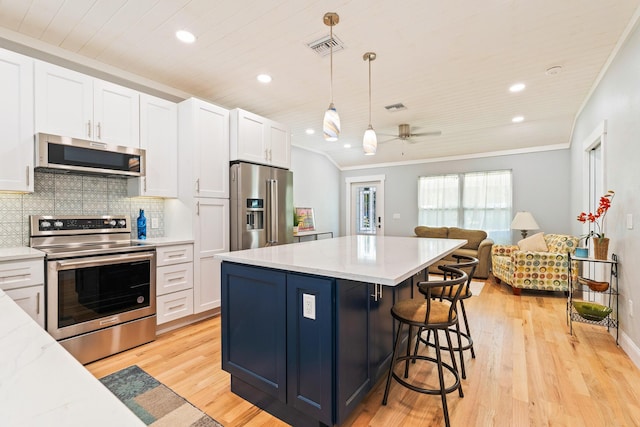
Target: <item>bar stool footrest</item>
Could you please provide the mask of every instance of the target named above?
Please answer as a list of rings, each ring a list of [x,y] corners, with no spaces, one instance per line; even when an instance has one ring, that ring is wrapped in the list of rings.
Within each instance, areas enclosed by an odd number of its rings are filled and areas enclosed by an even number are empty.
[[[393,371],[392,372],[392,377],[401,384],[414,391],[426,394],[435,395],[441,395],[441,389],[427,389],[410,383]],[[442,362],[442,367],[450,372],[455,377],[455,383],[449,387],[445,387],[445,392],[447,394],[459,389],[460,385],[460,378],[458,372],[450,365],[448,363]],[[432,362],[437,365],[437,359],[429,356],[421,355],[412,355],[408,356],[401,356],[397,358],[396,365],[401,362],[408,360],[413,363],[417,360],[422,360]]]

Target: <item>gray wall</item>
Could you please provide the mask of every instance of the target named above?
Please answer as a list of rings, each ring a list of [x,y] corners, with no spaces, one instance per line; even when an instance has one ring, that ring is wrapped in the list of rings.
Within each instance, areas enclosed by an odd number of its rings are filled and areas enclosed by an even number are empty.
[[[317,231],[332,231],[336,237],[339,230],[339,200],[340,174],[336,166],[323,155],[293,146],[291,154],[291,169],[293,171],[294,207],[313,207]]]
[[[610,240],[609,253],[615,253],[619,256],[620,266],[619,284],[620,288],[620,327],[624,334],[621,343],[626,352],[633,357],[636,365],[640,365],[640,289],[640,272],[633,265],[640,256],[640,140],[640,32],[636,27],[618,53],[577,119],[573,136],[571,153],[572,173],[571,213],[576,214],[588,208],[581,198],[583,142],[604,119],[607,124],[607,134],[605,139],[604,160],[605,187],[616,192],[612,206],[606,217],[606,233]],[[626,228],[626,214],[632,214],[635,225],[630,230]],[[580,223],[571,221],[574,233],[580,233]],[[634,316],[630,316],[629,299],[634,303]]]
[[[347,177],[375,175],[385,175],[385,218],[384,223],[386,235],[405,236],[414,235],[413,230],[418,221],[417,190],[417,177],[438,174],[511,169],[513,174],[513,211],[526,210],[531,212],[543,231],[549,233],[569,233],[574,216],[570,211],[570,202],[568,198],[570,173],[569,150],[555,150],[535,153],[488,157],[482,158],[428,163],[381,168],[344,171],[341,175],[340,200],[344,200],[344,182]],[[345,207],[342,202],[340,213],[342,234],[345,229],[344,223]],[[513,243],[521,238],[518,230],[512,233]],[[392,219],[394,213],[400,214],[400,219]]]

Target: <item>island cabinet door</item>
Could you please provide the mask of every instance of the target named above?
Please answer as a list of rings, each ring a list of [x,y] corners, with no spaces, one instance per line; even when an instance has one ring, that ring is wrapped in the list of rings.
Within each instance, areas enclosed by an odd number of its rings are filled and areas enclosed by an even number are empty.
[[[369,315],[370,303],[372,296],[371,284],[344,280],[337,280],[336,285],[336,373],[336,424],[342,424],[346,418],[362,400],[373,386],[370,365],[373,346],[370,346],[372,320]]]
[[[286,287],[286,273],[257,267],[253,267],[224,262],[222,268],[222,368],[233,376],[282,402],[286,403]]]
[[[333,347],[332,343],[333,333],[333,289],[334,279],[293,273],[287,273],[287,384],[288,406],[292,407],[316,420],[328,425],[333,425]]]

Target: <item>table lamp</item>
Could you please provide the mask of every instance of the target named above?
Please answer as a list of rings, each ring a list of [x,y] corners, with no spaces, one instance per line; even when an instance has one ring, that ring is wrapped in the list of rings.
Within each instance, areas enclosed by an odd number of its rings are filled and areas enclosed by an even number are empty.
[[[517,212],[511,224],[511,229],[521,230],[522,239],[526,238],[528,230],[536,230],[540,228],[531,213],[527,211],[521,211]]]

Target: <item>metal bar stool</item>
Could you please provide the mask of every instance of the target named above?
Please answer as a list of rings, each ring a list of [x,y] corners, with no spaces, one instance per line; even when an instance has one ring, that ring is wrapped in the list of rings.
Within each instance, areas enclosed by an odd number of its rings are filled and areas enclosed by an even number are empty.
[[[464,396],[451,341],[450,330],[457,322],[457,302],[464,284],[468,278],[464,271],[447,266],[439,266],[439,270],[449,274],[442,277],[449,280],[421,282],[417,286],[426,293],[426,298],[402,300],[393,305],[391,312],[392,316],[399,322],[396,335],[392,359],[387,378],[382,404],[386,406],[392,378],[402,385],[414,391],[422,393],[441,396],[446,426],[450,426],[446,395],[458,389],[460,398]],[[439,377],[439,388],[435,389],[420,387],[407,381],[410,361],[414,362],[418,360],[422,360],[436,363]],[[421,330],[434,331],[435,349],[436,357],[411,353],[411,345],[412,333],[414,326]],[[407,341],[406,354],[401,357],[399,348],[401,344],[402,330],[404,324],[408,325],[409,338]],[[446,386],[444,382],[444,368],[454,376],[454,384]],[[452,361],[451,365],[442,361],[441,352],[444,347],[448,349]],[[405,361],[404,378],[395,373],[394,368],[401,361]],[[434,289],[441,293],[446,292],[450,295],[450,299],[437,299],[430,293]],[[445,331],[447,347],[440,346],[438,331]]]
[[[462,289],[458,300],[465,328],[464,333],[461,329],[459,320],[452,331],[458,333],[458,345],[451,350],[459,352],[461,371],[461,377],[466,380],[466,372],[463,351],[470,350],[472,358],[475,358],[475,353],[464,301],[472,296],[470,285],[477,266],[479,262],[478,259],[470,256],[453,254],[452,256],[456,259],[457,263],[448,264],[448,266],[461,270],[467,273],[468,278],[466,283],[462,285]],[[433,289],[430,297],[451,300],[450,294],[451,289],[446,290],[444,289]],[[419,331],[414,353],[417,353],[419,344],[421,342],[433,347],[435,345],[429,341],[429,332],[426,339],[422,337],[422,331]],[[426,293],[420,289],[420,293]],[[462,345],[462,339],[466,341]]]

